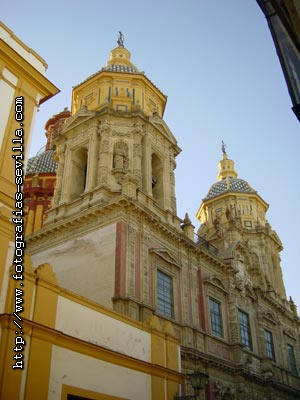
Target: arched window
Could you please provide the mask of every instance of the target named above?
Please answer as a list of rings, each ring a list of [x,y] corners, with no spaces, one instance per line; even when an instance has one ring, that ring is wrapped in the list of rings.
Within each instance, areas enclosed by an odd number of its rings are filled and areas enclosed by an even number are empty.
[[[72,157],[72,161],[70,185],[70,196],[69,200],[71,201],[79,197],[84,191],[86,186],[87,172],[87,148],[81,148],[73,152]]]
[[[151,167],[152,174],[151,178],[152,180],[152,193],[154,198],[159,206],[162,207],[164,206],[164,200],[163,179],[163,166],[162,162],[159,157],[155,154],[153,152],[151,160]]]

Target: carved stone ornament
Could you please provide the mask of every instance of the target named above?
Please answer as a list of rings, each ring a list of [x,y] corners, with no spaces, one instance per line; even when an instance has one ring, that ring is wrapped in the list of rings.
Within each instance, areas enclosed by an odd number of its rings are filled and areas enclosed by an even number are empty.
[[[140,123],[136,123],[134,126],[134,133],[137,134],[138,134],[142,135],[143,133],[142,125]]]
[[[123,169],[127,170],[128,168],[129,163],[128,156],[128,147],[126,143],[122,141],[118,141],[114,146],[113,166],[113,168],[118,169]]]
[[[244,257],[238,252],[236,252],[235,257],[235,259],[233,263],[235,274],[233,282],[233,286],[238,289],[241,290],[243,296],[247,295],[246,294],[246,288],[250,289],[251,291],[252,287],[252,284],[250,279],[246,271],[244,261]]]
[[[228,399],[236,400],[237,399],[236,394],[236,389],[235,389],[233,384],[220,382],[217,382],[215,386],[216,398],[217,400]]]
[[[133,152],[133,156],[136,157],[140,157],[141,159],[142,155],[142,148],[140,144],[134,144]]]
[[[244,354],[241,361],[244,365],[244,367],[252,371],[252,372],[261,373],[261,365],[260,361],[256,358],[244,353]]]

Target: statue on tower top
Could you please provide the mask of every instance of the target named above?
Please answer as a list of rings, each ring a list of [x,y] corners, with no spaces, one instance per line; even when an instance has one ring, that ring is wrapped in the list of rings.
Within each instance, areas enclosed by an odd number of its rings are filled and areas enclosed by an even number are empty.
[[[122,47],[124,47],[124,36],[121,31],[119,31],[119,35],[118,37],[117,44]]]
[[[226,154],[226,145],[222,139],[222,143],[221,147],[223,154]]]

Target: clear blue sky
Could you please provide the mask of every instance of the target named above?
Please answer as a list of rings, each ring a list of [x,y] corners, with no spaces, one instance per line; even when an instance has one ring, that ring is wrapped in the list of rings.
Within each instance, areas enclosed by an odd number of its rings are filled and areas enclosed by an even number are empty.
[[[178,213],[181,218],[187,211],[198,229],[195,213],[217,175],[217,164],[221,156],[221,139],[227,144],[227,153],[234,161],[239,177],[248,181],[269,204],[268,220],[283,242],[282,266],[287,295],[292,297],[300,309],[299,234],[300,220],[299,213],[300,183],[299,175],[300,125],[290,108],[291,103],[281,69],[266,21],[255,0],[218,0],[212,1],[196,0],[110,1],[20,1],[12,0],[2,2],[0,19],[22,40],[42,56],[48,64],[47,78],[60,88],[61,93],[42,105],[36,119],[30,155],[34,154],[45,144],[44,126],[47,119],[71,104],[71,88],[103,67],[108,59],[110,50],[116,47],[117,32],[121,30],[125,36],[125,45],[132,54],[132,61],[169,97],[164,117],[183,151],[177,158],[176,183]]]

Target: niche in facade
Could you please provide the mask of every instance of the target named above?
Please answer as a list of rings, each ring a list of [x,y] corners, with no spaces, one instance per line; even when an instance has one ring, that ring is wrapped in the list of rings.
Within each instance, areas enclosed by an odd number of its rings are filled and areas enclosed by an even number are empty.
[[[127,170],[129,165],[128,154],[128,147],[126,143],[122,141],[117,141],[114,146],[113,161],[113,168],[116,169],[123,169]]]
[[[80,196],[84,191],[86,186],[87,172],[87,148],[81,148],[73,152],[72,157],[71,175],[70,184],[70,194],[69,199],[70,201],[74,200]]]
[[[159,157],[155,154],[153,153],[151,158],[152,184],[152,194],[157,203],[160,207],[164,207],[164,201],[163,180],[163,164]]]

